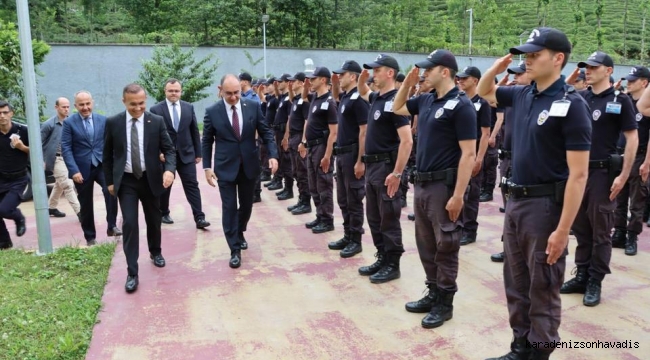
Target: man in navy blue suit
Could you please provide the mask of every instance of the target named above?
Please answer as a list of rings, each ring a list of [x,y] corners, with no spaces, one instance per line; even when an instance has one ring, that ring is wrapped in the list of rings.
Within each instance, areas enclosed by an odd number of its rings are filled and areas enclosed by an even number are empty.
[[[260,164],[256,139],[256,131],[269,151],[269,167],[274,174],[278,166],[278,154],[273,132],[264,119],[259,103],[249,99],[241,98],[241,89],[238,77],[229,74],[222,77],[219,89],[223,98],[206,109],[202,144],[203,164],[207,182],[214,188],[218,183],[222,204],[222,223],[225,236],[231,251],[230,268],[238,268],[241,264],[241,249],[247,249],[248,245],[243,234],[246,230],[248,222],[251,216],[254,192],[257,178],[260,172]],[[214,145],[214,171],[212,167],[213,143]],[[239,210],[236,206],[239,199]]]
[[[201,194],[198,186],[196,164],[201,163],[201,148],[199,131],[193,105],[181,100],[182,86],[179,80],[173,78],[166,81],[164,88],[166,99],[151,107],[151,113],[162,116],[169,135],[176,150],[176,168],[182,183],[185,195],[191,207],[196,228],[203,229],[211,225],[205,219],[205,215],[202,210]],[[160,201],[160,209],[162,213],[162,223],[174,224],[170,215],[169,202],[171,190],[171,186],[163,191]],[[166,161],[161,153],[161,161]]]
[[[93,187],[95,182],[101,186],[105,200],[107,228],[107,236],[118,236],[122,234],[121,230],[116,226],[117,208],[117,199],[109,194],[106,184],[102,167],[102,160],[104,144],[104,132],[106,117],[93,112],[93,100],[91,94],[86,91],[79,91],[74,98],[74,105],[77,112],[66,119],[63,124],[61,139],[61,148],[63,158],[69,173],[69,177],[74,181],[81,208],[81,225],[87,244],[91,246],[96,244],[96,232],[94,218]]]

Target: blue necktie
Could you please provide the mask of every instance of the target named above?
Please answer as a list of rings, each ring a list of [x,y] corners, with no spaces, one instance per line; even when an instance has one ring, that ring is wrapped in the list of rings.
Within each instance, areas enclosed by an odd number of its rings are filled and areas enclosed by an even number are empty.
[[[85,129],[88,137],[91,143],[95,142],[94,141],[94,130],[93,125],[90,121],[91,118],[89,116],[88,118],[84,119],[85,125]]]
[[[176,107],[177,105],[177,103],[173,103],[172,105],[173,115],[172,113],[173,121],[173,125],[175,130],[178,131],[179,121],[180,121],[179,118],[178,112]]]

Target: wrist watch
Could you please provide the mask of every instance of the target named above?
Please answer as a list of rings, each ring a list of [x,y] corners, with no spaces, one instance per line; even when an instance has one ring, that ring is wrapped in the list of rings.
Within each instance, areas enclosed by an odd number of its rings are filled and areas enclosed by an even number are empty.
[[[401,179],[402,175],[402,173],[392,173],[393,176],[399,179]]]

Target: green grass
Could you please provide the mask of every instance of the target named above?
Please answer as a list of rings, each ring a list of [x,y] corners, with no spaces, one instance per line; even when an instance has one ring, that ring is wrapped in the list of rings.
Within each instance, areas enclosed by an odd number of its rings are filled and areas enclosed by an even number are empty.
[[[39,359],[84,359],[90,342],[93,327],[101,306],[101,299],[116,244],[108,243],[85,249],[65,247],[48,256],[37,256],[16,250],[0,251],[0,359],[24,360]]]

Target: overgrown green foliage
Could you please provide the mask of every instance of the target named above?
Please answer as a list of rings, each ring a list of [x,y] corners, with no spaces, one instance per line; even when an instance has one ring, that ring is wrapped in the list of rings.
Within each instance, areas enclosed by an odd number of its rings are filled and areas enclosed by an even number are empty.
[[[29,0],[34,36],[49,42],[78,43],[176,43],[196,45],[262,46],[261,14],[267,13],[271,17],[267,27],[267,44],[274,47],[313,48],[337,48],[394,51],[408,51],[428,53],[435,48],[446,48],[458,54],[469,54],[469,9],[473,9],[473,43],[471,54],[500,56],[506,52],[508,48],[519,43],[522,33],[527,34],[536,26],[551,26],[566,31],[574,44],[574,57],[582,57],[599,48],[611,54],[619,62],[650,57],[650,50],[645,44],[649,0],[291,0],[62,0]],[[15,0],[0,0],[0,18],[15,22]]]
[[[14,23],[7,23],[0,18],[0,98],[8,101],[14,108],[15,115],[21,117],[25,117],[25,109],[21,57],[20,46],[18,32]],[[34,64],[36,66],[44,61],[45,57],[50,52],[50,47],[45,43],[41,41],[33,40],[32,45]],[[39,95],[39,114],[42,115],[45,104],[45,98]]]
[[[195,48],[184,51],[178,44],[167,46],[160,46],[155,48],[151,59],[143,61],[143,69],[140,73],[138,83],[142,85],[150,96],[154,97],[158,101],[165,100],[164,85],[169,78],[174,78],[178,80],[182,83],[183,89],[181,98],[185,101],[194,103],[211,95],[202,91],[213,84],[213,75],[220,64],[218,59],[212,64],[208,63],[213,59],[212,54],[196,62],[194,56]]]
[[[52,254],[41,257],[15,250],[4,251],[0,252],[0,282],[2,289],[0,296],[0,358],[7,359],[75,360],[84,358],[90,342],[93,327],[101,306],[101,299],[116,244],[108,243],[86,249],[72,248],[62,248]]]

